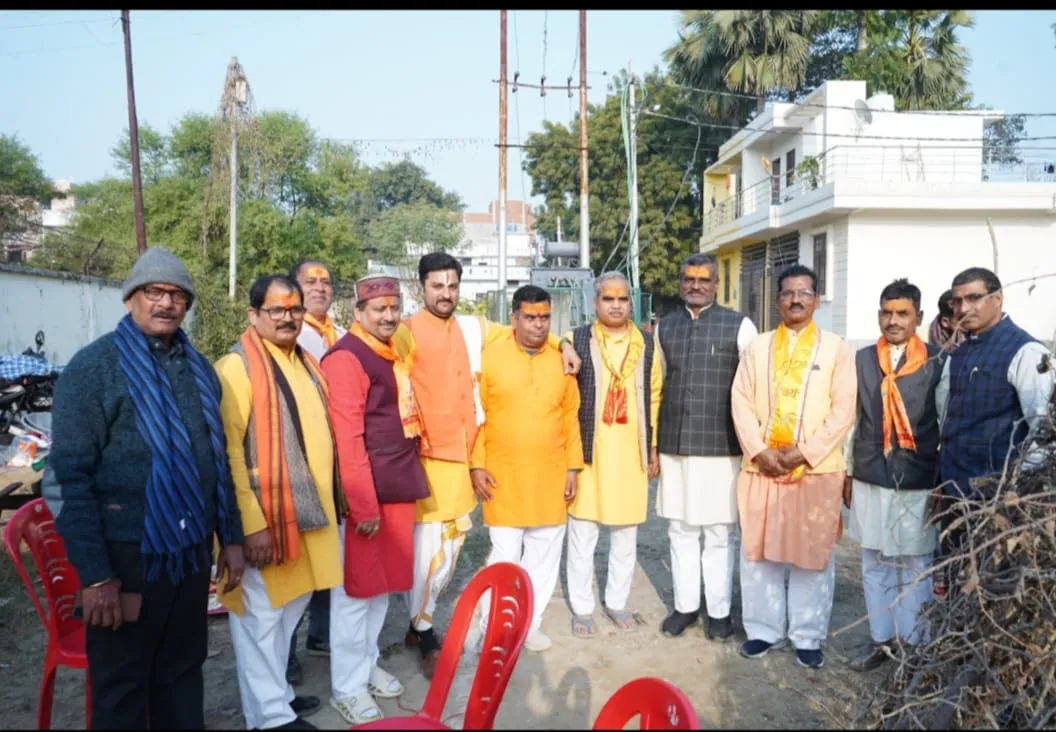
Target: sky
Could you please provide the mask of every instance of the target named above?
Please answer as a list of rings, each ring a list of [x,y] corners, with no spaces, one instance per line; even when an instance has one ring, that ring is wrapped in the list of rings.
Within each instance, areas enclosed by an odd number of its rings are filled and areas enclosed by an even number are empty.
[[[355,142],[367,164],[395,162],[408,152],[439,184],[460,194],[470,211],[484,211],[498,195],[498,128],[499,12],[489,11],[131,11],[137,120],[165,132],[187,112],[216,112],[229,59],[236,55],[245,71],[258,110],[290,110],[305,116],[320,137]],[[49,177],[85,182],[115,173],[109,151],[123,134],[128,118],[122,33],[117,11],[0,11],[0,134],[15,134],[32,149]],[[1055,11],[977,11],[976,26],[960,37],[973,58],[969,80],[977,101],[1010,112],[1056,112],[1056,78],[1050,73],[1056,62]],[[544,120],[568,124],[578,106],[578,11],[508,11],[508,60],[510,77],[518,70],[522,82],[562,85],[573,75],[573,99],[563,91],[522,90],[510,96],[508,139],[513,144],[542,129]],[[677,11],[587,11],[588,100],[603,103],[610,75],[630,63],[640,73],[662,63],[662,52],[677,39]],[[509,199],[528,198],[531,184],[515,148],[509,153]],[[1056,116],[1029,119],[1028,136],[1056,136]]]

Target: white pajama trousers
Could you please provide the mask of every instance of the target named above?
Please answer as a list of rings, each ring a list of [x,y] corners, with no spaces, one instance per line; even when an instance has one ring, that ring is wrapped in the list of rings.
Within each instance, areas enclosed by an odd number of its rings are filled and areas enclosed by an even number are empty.
[[[552,597],[559,578],[561,557],[566,526],[562,525],[524,528],[489,526],[491,549],[486,562],[486,566],[501,562],[510,562],[520,565],[527,573],[532,583],[533,591],[534,610],[530,632],[536,631],[540,628],[543,614]],[[481,632],[485,632],[490,608],[490,591],[483,595],[478,607],[481,617]]]
[[[595,609],[594,576],[594,556],[601,525],[597,522],[568,517],[568,549],[566,558],[568,586],[571,606],[574,614],[580,616],[591,616]],[[636,562],[637,538],[638,525],[610,526],[610,544],[605,592],[605,606],[612,610],[625,610],[629,596]]]
[[[742,550],[740,579],[742,600],[742,619],[748,640],[760,640],[773,644],[787,637],[797,650],[818,650],[828,633],[834,597],[835,555],[833,551],[826,569],[819,571],[806,570],[792,565],[767,561],[748,561]],[[786,575],[788,579],[787,592],[785,585]]]
[[[669,537],[675,608],[680,613],[693,613],[700,610],[702,579],[707,612],[710,618],[722,619],[729,616],[732,603],[732,589],[736,548],[736,524],[714,524],[702,527],[688,524],[679,520],[669,520]],[[701,534],[703,534],[703,550],[701,546]]]
[[[931,565],[932,555],[904,555],[893,557],[883,555],[877,550],[862,548],[863,584],[871,634],[874,643],[884,643],[898,637],[911,644],[919,644],[922,638],[922,629],[917,626],[920,609],[933,595],[932,577],[921,577]]]
[[[228,612],[231,637],[234,649],[241,704],[247,729],[269,729],[291,722],[297,718],[290,705],[296,695],[286,679],[286,669],[292,637],[300,620],[310,601],[312,593],[307,593],[278,608],[273,607],[260,571],[256,568],[247,566],[242,581],[243,615]]]
[[[422,632],[430,629],[439,596],[452,580],[460,553],[466,538],[466,534],[453,529],[445,536],[445,526],[453,527],[455,522],[416,523],[414,531],[414,575],[412,589],[408,596],[408,606],[412,615],[411,622],[415,630]]]
[[[346,594],[343,584],[331,589],[330,644],[331,694],[335,699],[344,700],[368,693],[368,684],[371,670],[377,663],[379,655],[378,640],[388,611],[389,593],[366,598],[352,598]],[[348,522],[344,520],[339,526],[340,556],[344,557],[345,528]]]

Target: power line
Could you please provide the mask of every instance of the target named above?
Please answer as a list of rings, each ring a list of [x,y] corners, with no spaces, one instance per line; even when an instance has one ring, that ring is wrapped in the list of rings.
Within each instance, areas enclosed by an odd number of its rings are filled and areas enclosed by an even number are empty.
[[[67,20],[8,26],[0,26],[0,31],[15,30],[50,27],[79,24],[95,24],[110,23],[120,18],[117,15],[105,18]]]
[[[964,117],[985,116],[993,116],[993,110],[952,110],[944,111],[914,110],[870,109],[873,114],[881,113],[904,114],[908,113],[925,114],[932,116]],[[747,94],[729,91],[704,89],[681,84],[668,80],[664,84],[681,90],[758,102],[759,97]],[[849,105],[833,105],[805,102],[785,102],[802,108],[833,109],[855,111],[856,107]],[[1011,114],[1006,113],[1007,117],[1017,116],[1026,117],[1056,117],[1056,112],[1027,112]]]
[[[548,45],[548,11],[544,11],[544,22],[542,40],[542,74],[540,84],[540,94],[543,100],[543,114],[544,122],[547,118],[546,101],[546,64]]]
[[[850,133],[816,132],[801,130],[797,134],[816,137],[885,140],[894,140],[912,143],[917,142],[984,142],[986,137],[927,137],[911,135],[903,136],[859,134]],[[716,123],[708,123],[646,110],[644,114],[700,127],[764,133],[782,135],[786,130],[731,125]],[[1018,139],[1022,141],[1056,140],[1056,136],[1026,136]]]

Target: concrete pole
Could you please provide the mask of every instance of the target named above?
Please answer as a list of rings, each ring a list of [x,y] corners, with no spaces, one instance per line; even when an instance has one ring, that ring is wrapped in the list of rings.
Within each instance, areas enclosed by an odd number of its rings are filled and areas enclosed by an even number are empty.
[[[499,194],[498,227],[498,257],[497,274],[499,297],[499,317],[503,322],[506,318],[506,294],[507,276],[506,272],[507,232],[507,131],[508,113],[507,90],[507,10],[500,10],[500,44],[499,115]]]
[[[588,185],[588,156],[587,103],[586,30],[586,10],[579,10],[580,80],[580,240],[580,268],[590,268],[590,250],[589,227],[590,227]]]
[[[636,131],[637,126],[636,97],[636,90],[631,61],[628,65],[629,97],[628,109],[629,113],[630,154],[629,162],[631,183],[630,200],[630,238],[628,259],[632,287],[636,290],[640,289],[639,264],[639,214]]]

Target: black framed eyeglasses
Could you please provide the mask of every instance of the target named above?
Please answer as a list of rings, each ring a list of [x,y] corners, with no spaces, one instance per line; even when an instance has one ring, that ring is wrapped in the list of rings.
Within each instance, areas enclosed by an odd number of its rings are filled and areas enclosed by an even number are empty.
[[[190,299],[190,294],[181,289],[170,289],[154,286],[147,286],[140,289],[148,302],[155,303],[160,302],[167,294],[174,305],[186,306]]]
[[[270,319],[275,322],[280,322],[285,319],[287,313],[291,316],[293,320],[299,320],[303,319],[307,311],[306,307],[300,306],[295,306],[290,308],[286,308],[281,306],[266,308],[261,308],[257,311],[267,314]]]

